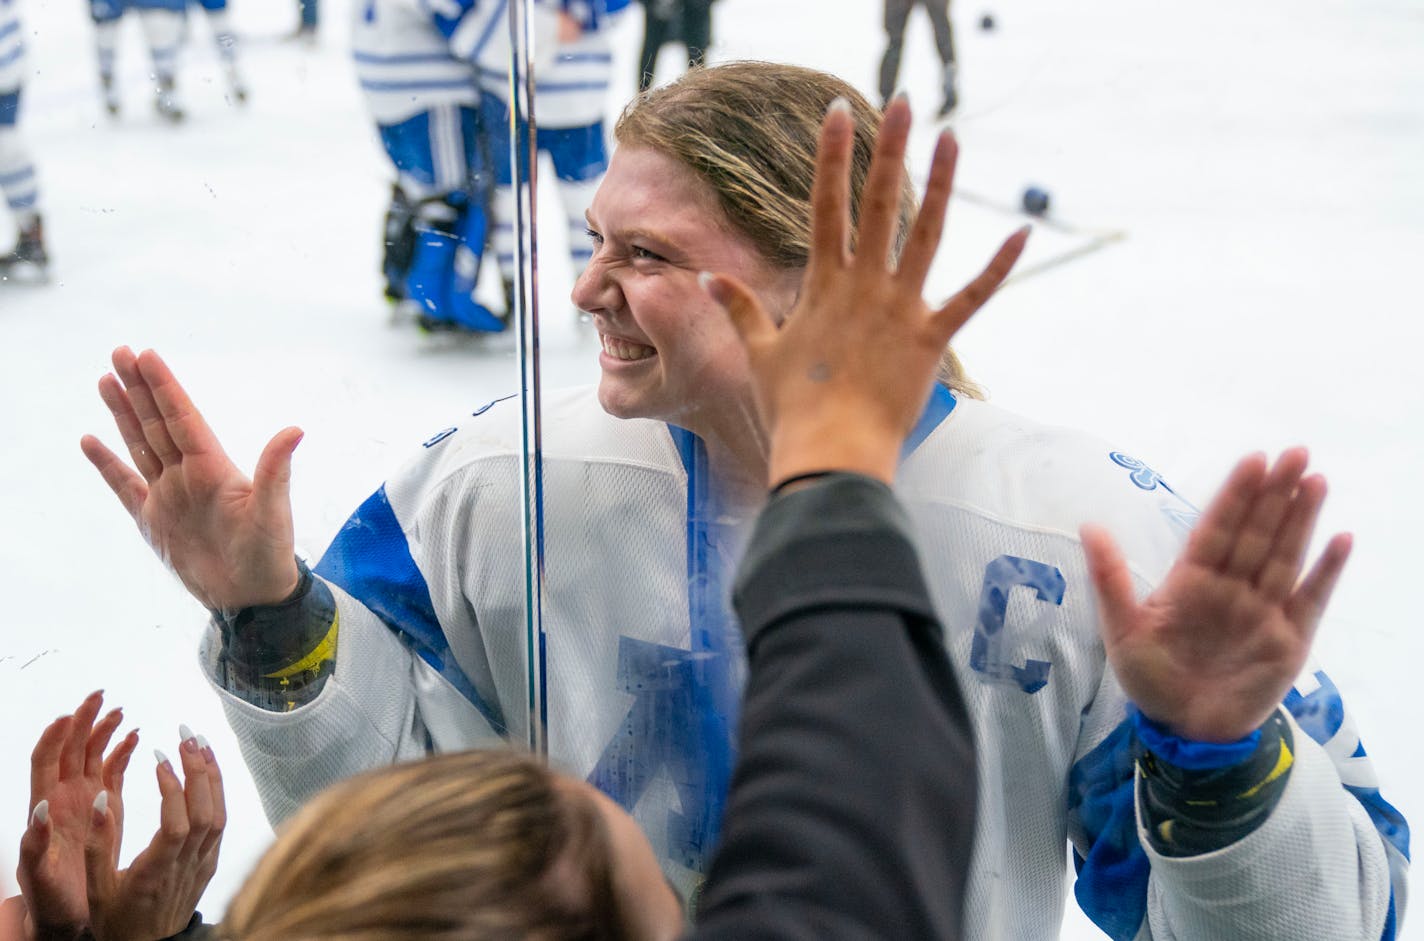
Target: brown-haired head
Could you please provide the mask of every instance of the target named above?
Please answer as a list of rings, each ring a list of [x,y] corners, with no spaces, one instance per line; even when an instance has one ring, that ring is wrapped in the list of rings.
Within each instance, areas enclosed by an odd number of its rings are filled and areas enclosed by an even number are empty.
[[[849,101],[856,126],[851,165],[851,230],[858,228],[862,195],[882,114],[852,86],[831,74],[803,67],[758,61],[743,61],[690,70],[676,81],[640,94],[622,111],[613,131],[619,145],[648,148],[681,163],[711,187],[729,223],[776,269],[804,269],[811,247],[811,199],[820,126],[830,104],[839,97]],[[902,181],[899,225],[893,251],[898,256],[917,212],[917,198],[908,172]],[[938,372],[940,380],[961,394],[979,397],[978,388],[968,379],[953,352],[947,349]]]
[[[600,813],[536,759],[506,749],[446,754],[357,776],[325,790],[285,826],[228,908],[220,934],[231,941],[442,941],[523,938],[539,941],[595,941],[623,937],[622,920],[613,887],[609,842]]]

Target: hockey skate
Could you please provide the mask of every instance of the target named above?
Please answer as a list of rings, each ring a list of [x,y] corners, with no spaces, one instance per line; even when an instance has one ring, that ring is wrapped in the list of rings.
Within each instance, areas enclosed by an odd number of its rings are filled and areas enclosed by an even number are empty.
[[[43,241],[43,229],[41,221],[37,216],[32,223],[21,230],[15,248],[0,257],[0,282],[36,283],[47,280],[49,259]]]
[[[120,100],[117,92],[112,74],[101,74],[101,84],[105,107],[108,114],[112,117],[117,117],[120,112]]]
[[[229,64],[225,70],[231,97],[238,105],[246,105],[248,98],[247,88],[235,66]]]
[[[407,297],[405,282],[413,260],[416,244],[416,239],[414,206],[399,184],[393,184],[391,197],[384,223],[382,270],[385,282],[384,294],[387,299],[398,304]]]
[[[158,79],[155,95],[154,105],[159,116],[171,123],[181,123],[185,118],[185,113],[177,101],[174,80],[170,77]]]
[[[948,118],[958,105],[957,76],[957,70],[956,63],[950,62],[944,66],[943,81],[943,99],[936,116],[941,119]]]
[[[301,24],[291,33],[285,37],[288,41],[295,42],[308,47],[313,47],[317,45],[318,37],[318,27],[313,24]]]

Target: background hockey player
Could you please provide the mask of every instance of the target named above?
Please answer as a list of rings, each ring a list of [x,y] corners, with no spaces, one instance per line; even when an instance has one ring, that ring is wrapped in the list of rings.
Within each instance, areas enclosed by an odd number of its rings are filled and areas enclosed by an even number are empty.
[[[713,0],[641,0],[645,10],[644,36],[640,52],[638,82],[639,91],[646,91],[654,82],[658,56],[663,46],[672,43],[681,43],[686,47],[684,68],[702,65],[711,41],[711,9]]]
[[[574,275],[582,271],[591,254],[584,213],[608,165],[604,123],[613,58],[608,31],[627,7],[629,0],[547,0],[534,4],[536,103],[534,112],[538,152],[550,157],[565,215],[570,259]],[[509,103],[508,56],[485,56],[480,61],[481,111],[494,171],[493,246],[508,298],[514,277],[515,243],[514,213],[516,204],[509,144]],[[528,136],[522,119],[518,131],[522,143]]]
[[[39,207],[39,188],[35,166],[19,134],[18,123],[25,64],[25,43],[18,11],[18,0],[0,0],[0,188],[20,235],[13,249],[0,256],[0,280],[44,275],[48,262]]]
[[[195,0],[196,5],[202,9],[212,34],[215,46],[232,99],[236,104],[245,104],[248,92],[237,66],[237,37],[232,27],[228,7],[228,0]]]
[[[1018,417],[982,401],[949,355],[897,473],[950,635],[946,646],[969,703],[980,750],[980,804],[965,929],[977,938],[1052,938],[1062,917],[1066,842],[1077,855],[1077,901],[1113,939],[1392,938],[1404,910],[1409,827],[1382,795],[1343,699],[1326,673],[1301,667],[1349,540],[1334,539],[1300,583],[1309,528],[1325,492],[1300,449],[1245,463],[1239,483],[1268,497],[1245,511],[1251,533],[1285,530],[1301,550],[1267,572],[1208,545],[1208,563],[1268,595],[1231,622],[1187,619],[1194,629],[1174,632],[1153,600],[1194,573],[1174,564],[1197,515],[1152,469],[1090,437]],[[544,397],[543,507],[569,536],[543,544],[551,756],[634,810],[675,877],[692,880],[714,842],[729,760],[736,673],[722,608],[726,568],[767,479],[765,437],[742,351],[700,274],[734,275],[790,331],[815,244],[841,246],[847,234],[811,227],[813,145],[825,111],[843,97],[855,115],[851,204],[869,187],[865,161],[881,123],[881,113],[846,83],[810,69],[746,63],[699,70],[638,100],[614,129],[620,145],[588,214],[596,253],[573,293],[601,335],[600,387]],[[526,570],[520,544],[523,416],[515,405],[495,403],[438,436],[357,510],[312,574],[295,561],[288,491],[297,428],[274,436],[250,481],[226,458],[160,358],[120,349],[101,387],[138,472],[90,437],[83,448],[164,558],[215,616],[202,653],[272,819],[283,819],[330,779],[414,755],[527,734],[530,719],[523,659]],[[902,196],[898,227],[860,228],[860,264],[883,264],[914,225],[935,226]],[[1103,522],[1122,545],[1116,553],[1082,524]],[[901,133],[909,108],[899,102],[884,117]],[[982,300],[995,286],[981,279],[961,294]],[[900,268],[929,266],[930,259],[906,254]]]
[[[950,0],[885,0],[883,21],[887,44],[879,69],[879,91],[883,102],[888,103],[896,88],[903,49],[903,41],[908,18],[914,7],[921,6],[932,24],[936,47],[942,66],[942,98],[938,113],[940,117],[947,117],[958,103],[957,68],[952,25],[949,12]]]
[[[90,12],[94,22],[100,81],[106,109],[112,117],[121,112],[121,99],[115,73],[120,24],[127,10],[136,10],[151,60],[155,110],[163,118],[174,123],[182,121],[185,115],[176,93],[176,72],[179,53],[185,36],[187,0],[90,0]]]
[[[360,85],[383,144],[398,173],[385,223],[386,250],[383,264],[388,298],[413,304],[421,324],[428,329],[460,329],[490,333],[504,329],[505,320],[476,299],[479,270],[488,236],[487,213],[489,178],[478,109],[480,94],[472,62],[484,53],[492,31],[502,36],[506,6],[498,2],[442,3],[429,6],[419,0],[367,0],[354,6],[354,56]]]

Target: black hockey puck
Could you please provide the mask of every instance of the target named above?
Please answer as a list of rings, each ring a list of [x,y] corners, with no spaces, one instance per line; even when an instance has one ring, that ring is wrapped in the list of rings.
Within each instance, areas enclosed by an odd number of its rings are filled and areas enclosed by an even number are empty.
[[[996,26],[996,22],[992,14],[986,13],[982,15],[979,24],[982,31],[992,31]]]
[[[1050,195],[1048,191],[1038,186],[1029,186],[1024,191],[1022,197],[1022,206],[1024,211],[1032,215],[1039,216],[1046,214],[1050,205]]]

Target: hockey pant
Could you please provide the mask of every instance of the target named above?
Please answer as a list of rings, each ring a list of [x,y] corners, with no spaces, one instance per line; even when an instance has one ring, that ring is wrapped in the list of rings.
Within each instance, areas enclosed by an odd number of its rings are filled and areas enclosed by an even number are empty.
[[[686,46],[686,66],[701,66],[711,39],[711,0],[681,0],[680,4],[666,0],[645,0],[645,29],[639,64],[639,91],[645,90],[652,84],[659,52],[664,45],[680,41]]]
[[[884,28],[887,39],[887,46],[879,70],[879,89],[883,103],[887,102],[894,93],[900,68],[906,24],[912,7],[922,5],[930,19],[940,60],[945,67],[945,84],[947,92],[952,79],[955,56],[952,27],[949,17],[949,0],[886,0],[884,10]]]
[[[539,152],[548,154],[553,164],[567,224],[566,234],[573,274],[579,275],[593,255],[587,235],[586,211],[607,167],[608,163],[603,124],[600,120],[592,125],[572,128],[538,128],[535,144]],[[495,185],[491,214],[493,219],[493,246],[502,279],[508,284],[514,279],[516,198],[509,149],[509,125],[508,106],[502,101],[486,93],[481,102],[482,120],[487,132]],[[521,141],[528,140],[526,127],[522,121],[519,130]]]
[[[488,183],[480,137],[480,116],[474,107],[444,104],[397,124],[380,126],[381,139],[399,175],[386,221],[386,252],[382,263],[387,279],[387,294],[412,300],[425,319],[480,331],[499,331],[505,322],[474,298],[479,269],[488,237],[487,216]]]
[[[27,150],[23,145],[16,125],[19,107],[20,90],[0,95],[0,189],[13,216],[22,228],[31,220],[38,207],[39,191],[35,168]]]

